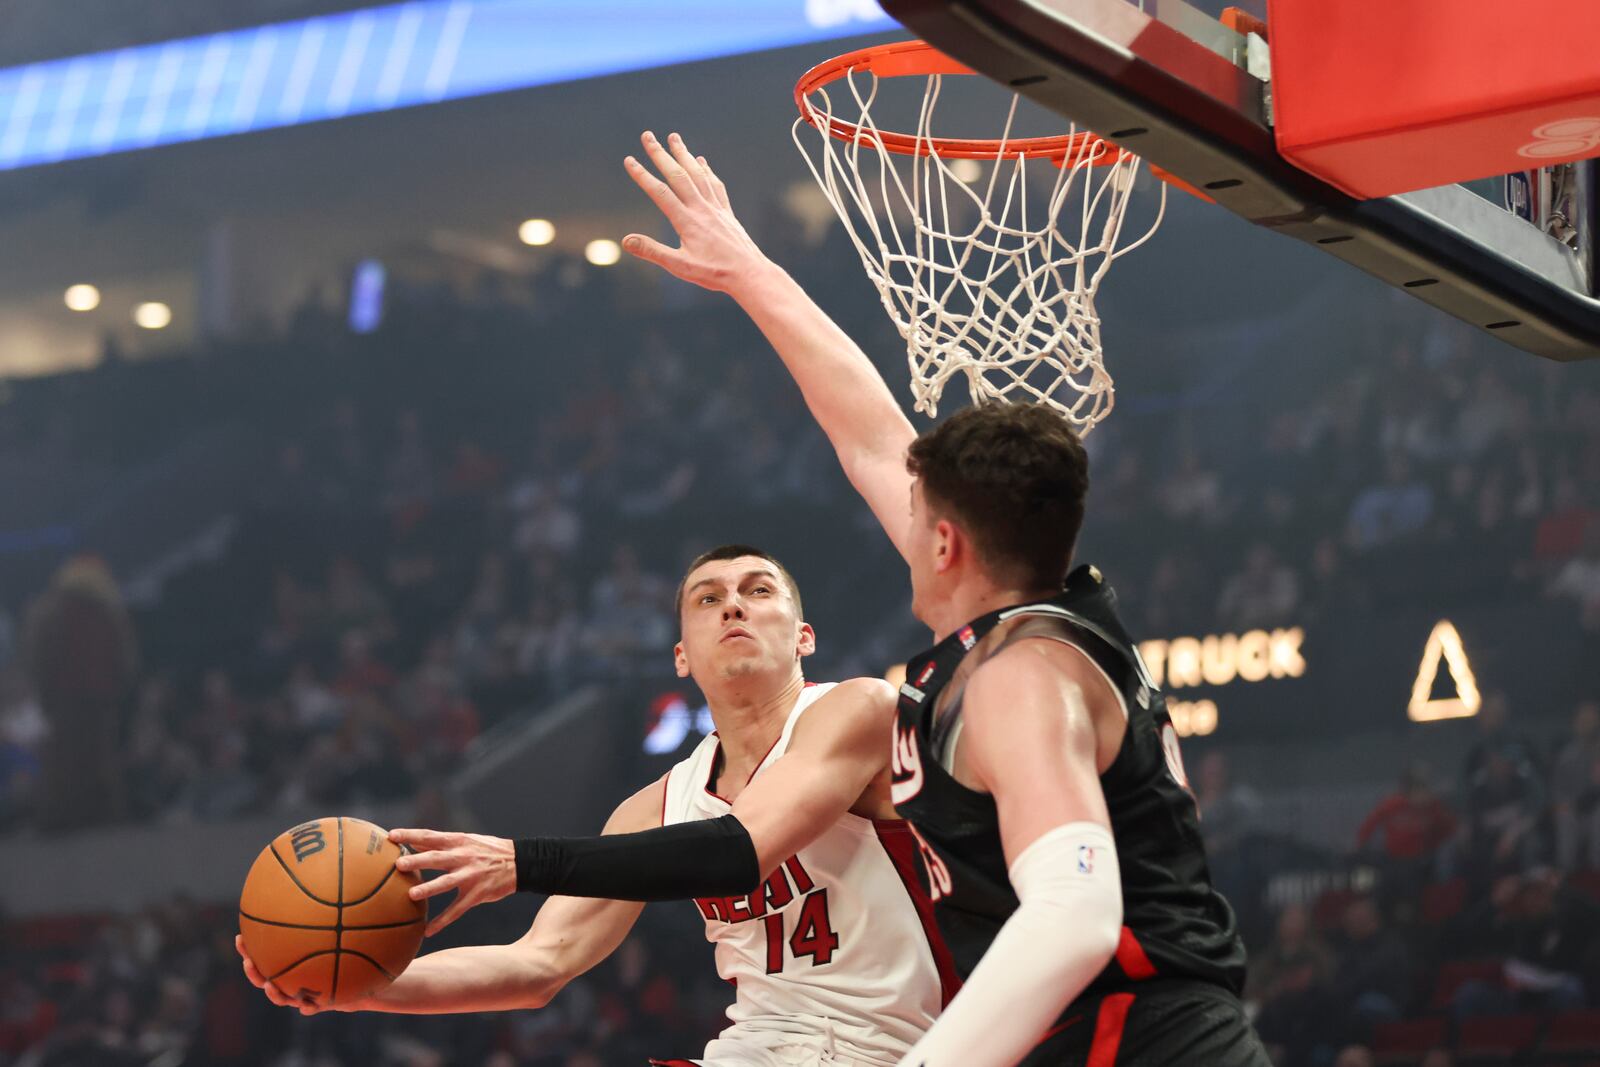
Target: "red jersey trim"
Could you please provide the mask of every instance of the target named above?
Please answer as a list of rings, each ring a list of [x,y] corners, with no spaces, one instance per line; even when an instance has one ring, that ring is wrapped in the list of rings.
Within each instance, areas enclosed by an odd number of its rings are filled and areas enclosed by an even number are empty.
[[[1157,970],[1129,927],[1122,926],[1115,958],[1119,965],[1130,980],[1142,981],[1156,976]]]
[[[1036,1049],[1067,1029],[1083,1021],[1084,1016],[1079,1014],[1056,1026],[1045,1033],[1035,1045]]]
[[[717,747],[714,752],[704,789],[707,794],[731,806],[733,802],[715,791],[711,788],[715,775],[721,750],[720,732],[714,730],[712,736],[717,738]],[[751,782],[783,737],[782,730],[747,778],[746,787]],[[803,689],[814,687],[818,683],[812,682],[804,682]],[[790,714],[794,714],[792,708]]]
[[[941,1009],[948,1007],[961,985],[951,954],[936,925],[933,904],[917,876],[918,849],[909,826],[902,820],[875,820],[872,824],[878,838],[908,894],[921,924],[935,963],[941,986]]]
[[[1096,1022],[1095,1036],[1084,1067],[1114,1067],[1129,1011],[1135,998],[1134,994],[1120,993],[1106,996],[1102,1002]]]

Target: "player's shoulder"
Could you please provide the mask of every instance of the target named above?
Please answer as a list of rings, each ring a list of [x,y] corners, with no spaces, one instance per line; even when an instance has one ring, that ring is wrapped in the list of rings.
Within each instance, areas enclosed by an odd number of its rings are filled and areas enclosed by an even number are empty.
[[[604,833],[608,834],[633,832],[657,827],[663,824],[669,774],[663,774],[653,782],[634,793],[616,807],[604,826]]]
[[[828,689],[815,697],[799,717],[792,731],[791,746],[825,734],[850,733],[864,729],[881,733],[883,725],[894,712],[898,695],[892,685],[884,679],[871,677],[857,677],[830,684]]]
[[[974,669],[966,691],[1009,690],[1059,686],[1065,681],[1079,682],[1099,675],[1088,652],[1078,644],[1053,636],[1024,636],[1009,642]]]

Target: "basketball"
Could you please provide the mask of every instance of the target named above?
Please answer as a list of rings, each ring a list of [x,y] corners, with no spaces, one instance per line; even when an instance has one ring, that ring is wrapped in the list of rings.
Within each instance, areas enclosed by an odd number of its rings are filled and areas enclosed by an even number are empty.
[[[240,929],[247,951],[262,975],[288,993],[328,1007],[353,1002],[383,989],[409,965],[421,945],[427,916],[426,901],[412,901],[407,891],[421,880],[416,873],[398,872],[393,863],[403,850],[388,839],[387,831],[361,819],[330,816],[300,824],[277,836],[257,857],[248,873],[240,899]]]

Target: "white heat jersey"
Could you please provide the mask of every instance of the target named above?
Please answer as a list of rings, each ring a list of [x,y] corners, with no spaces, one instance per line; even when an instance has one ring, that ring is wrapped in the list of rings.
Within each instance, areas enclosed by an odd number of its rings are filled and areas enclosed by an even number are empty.
[[[792,1046],[820,1049],[826,1063],[894,1066],[931,1024],[955,988],[946,991],[940,975],[953,976],[948,956],[934,929],[932,907],[916,874],[917,846],[907,824],[899,820],[871,820],[847,813],[771,875],[760,889],[745,897],[696,899],[721,977],[736,984],[736,1000],[727,1013],[732,1024],[707,1051],[707,1062],[722,1062],[730,1048]],[[720,740],[713,733],[668,773],[662,824],[721,817],[732,812],[730,803],[711,791]],[[759,774],[784,754],[799,716],[833,687],[832,683],[805,687],[774,746],[754,774]]]

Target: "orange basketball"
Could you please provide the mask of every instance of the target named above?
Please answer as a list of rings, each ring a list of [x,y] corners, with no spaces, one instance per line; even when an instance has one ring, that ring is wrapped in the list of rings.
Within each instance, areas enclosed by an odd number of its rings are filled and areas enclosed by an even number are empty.
[[[420,948],[427,916],[427,901],[411,901],[407,891],[421,880],[416,873],[397,872],[393,863],[403,850],[389,841],[386,831],[364,820],[334,816],[300,824],[278,836],[253,862],[240,898],[240,929],[248,952],[260,973],[291,995],[299,995],[325,1006],[348,1003],[382,990],[407,967]]]

